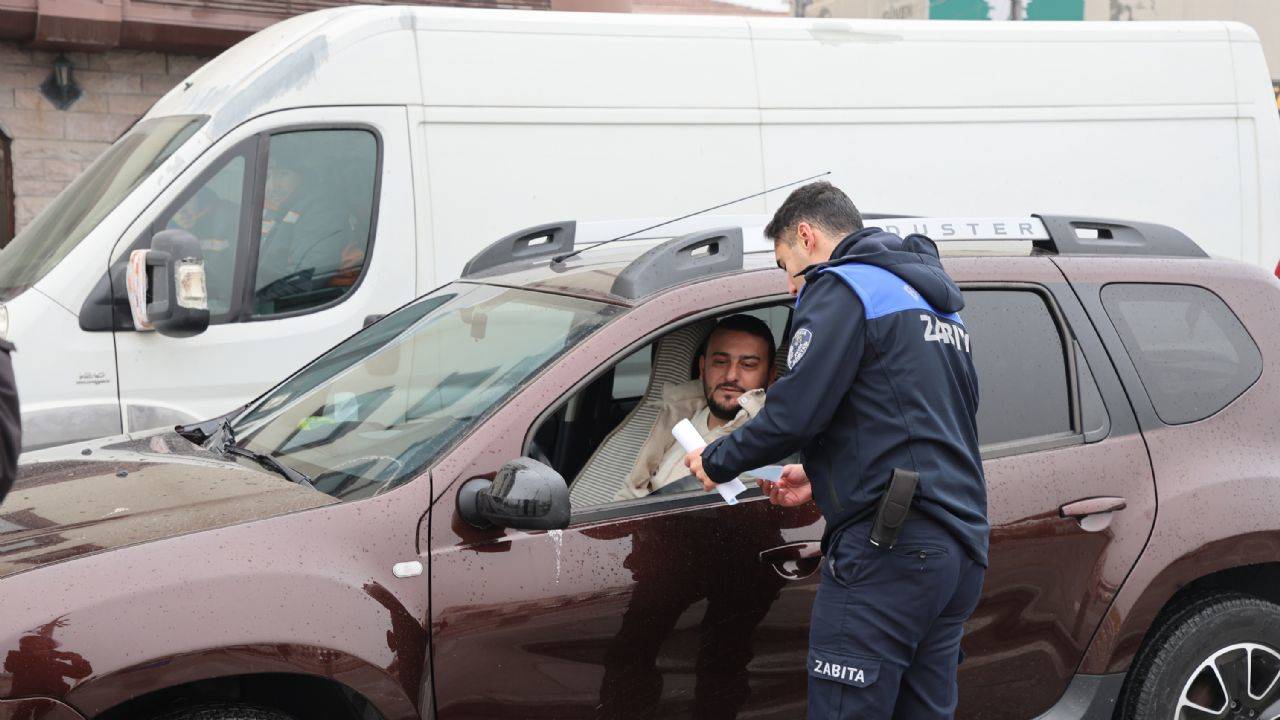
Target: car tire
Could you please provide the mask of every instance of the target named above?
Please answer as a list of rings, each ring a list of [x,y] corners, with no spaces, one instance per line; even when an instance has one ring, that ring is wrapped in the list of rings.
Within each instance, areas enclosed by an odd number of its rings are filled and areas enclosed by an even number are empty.
[[[292,716],[277,710],[258,706],[232,703],[208,704],[171,711],[155,716],[153,720],[295,720]]]
[[[1126,720],[1186,720],[1207,717],[1255,718],[1269,720],[1280,714],[1280,605],[1252,596],[1234,593],[1210,595],[1190,601],[1169,617],[1140,653],[1126,687],[1122,717]],[[1262,715],[1270,707],[1272,714]]]

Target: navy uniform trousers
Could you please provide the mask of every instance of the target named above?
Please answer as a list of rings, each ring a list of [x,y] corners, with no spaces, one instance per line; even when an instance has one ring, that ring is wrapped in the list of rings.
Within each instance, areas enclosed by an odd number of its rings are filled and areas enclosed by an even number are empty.
[[[978,603],[985,571],[944,528],[914,513],[904,526],[894,549],[878,548],[869,542],[871,519],[849,525],[832,539],[822,565],[821,580],[812,611],[808,665],[808,716],[810,720],[939,720],[953,718],[957,702],[956,670],[962,656],[960,646],[964,624]]]

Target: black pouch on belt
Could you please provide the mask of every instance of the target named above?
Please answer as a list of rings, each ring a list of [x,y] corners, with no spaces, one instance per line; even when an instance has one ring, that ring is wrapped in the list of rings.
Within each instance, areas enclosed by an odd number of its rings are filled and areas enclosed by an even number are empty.
[[[877,547],[893,548],[906,521],[919,479],[918,473],[895,468],[888,487],[878,506],[870,535],[870,542]]]

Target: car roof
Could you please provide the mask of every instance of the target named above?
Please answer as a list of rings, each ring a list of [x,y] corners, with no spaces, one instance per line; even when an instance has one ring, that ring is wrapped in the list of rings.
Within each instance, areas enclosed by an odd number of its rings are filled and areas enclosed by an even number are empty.
[[[633,307],[662,291],[705,279],[776,268],[772,242],[762,232],[769,218],[761,215],[705,215],[671,222],[648,218],[589,222],[561,221],[525,228],[495,242],[472,259],[462,273],[461,280],[577,296]],[[1207,254],[1187,236],[1168,226],[1131,221],[1061,216],[923,218],[868,213],[864,224],[904,236],[916,232],[934,238],[943,257],[1062,255],[1098,255],[1205,258]],[[694,258],[687,250],[691,247],[704,249],[702,258]]]

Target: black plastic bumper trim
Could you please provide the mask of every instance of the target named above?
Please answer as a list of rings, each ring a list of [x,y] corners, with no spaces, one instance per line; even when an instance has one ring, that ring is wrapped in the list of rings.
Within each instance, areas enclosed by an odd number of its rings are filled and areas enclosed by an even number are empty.
[[[1073,677],[1067,689],[1057,703],[1045,713],[1038,716],[1035,720],[1109,720],[1113,717],[1125,677],[1124,673],[1106,675],[1077,675]]]

